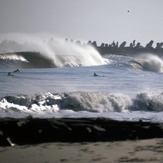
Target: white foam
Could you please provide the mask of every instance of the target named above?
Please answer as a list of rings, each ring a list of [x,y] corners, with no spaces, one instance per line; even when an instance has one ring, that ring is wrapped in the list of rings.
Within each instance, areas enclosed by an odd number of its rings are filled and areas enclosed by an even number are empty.
[[[5,60],[11,60],[16,61],[29,62],[22,56],[20,56],[14,53],[9,53],[11,54],[1,55],[0,54],[0,59]]]
[[[128,111],[127,109],[132,103],[131,99],[127,96],[121,95],[111,95],[106,93],[98,92],[75,92],[68,94],[63,101],[62,106],[60,107],[64,107],[66,108],[70,106],[71,106],[71,108],[77,111],[78,109],[78,111],[82,110],[94,112],[111,112],[115,111],[120,112],[124,112]]]
[[[136,61],[133,61],[132,64],[135,68],[137,68],[148,71],[159,72],[163,72],[163,61],[160,57],[155,54],[142,54],[137,58],[140,58]]]
[[[12,97],[12,96],[7,97],[0,100],[0,111],[3,113],[7,113],[6,115],[15,113],[24,114],[28,114],[37,116],[50,114],[50,116],[58,116],[55,114],[63,114],[63,116],[67,114],[72,114],[78,116],[77,114],[82,115],[90,113],[107,114],[115,112],[124,113],[128,113],[137,111],[142,112],[163,112],[163,93],[158,94],[142,93],[139,94],[135,97],[131,97],[126,95],[118,94],[111,94],[99,92],[75,92],[59,94],[54,94],[49,93],[44,93],[30,98],[25,96],[24,97],[16,96]]]
[[[2,111],[9,112],[18,112],[16,111],[21,112],[29,112],[29,111],[26,106],[22,106],[18,104],[10,103],[4,98],[0,101],[0,108]]]
[[[12,44],[14,40],[15,44],[14,49],[10,49],[13,47],[10,45],[6,46],[6,48],[9,47],[8,52],[15,51],[32,51],[39,52],[45,57],[46,57],[54,62],[53,63],[58,67],[69,66],[88,66],[103,65],[107,63],[106,59],[103,59],[96,49],[93,47],[89,45],[82,46],[74,43],[68,43],[63,39],[58,37],[50,38],[44,36],[44,37],[34,35],[20,34],[10,34],[10,36],[5,36],[9,38],[5,38],[13,41],[5,42],[8,44]],[[7,49],[5,49],[5,52],[7,52]]]
[[[140,109],[144,109],[146,110],[160,112],[158,111],[163,111],[163,93],[157,94],[145,93],[141,93],[136,96],[134,106]]]
[[[46,105],[42,105],[32,104],[30,110],[33,112],[35,112],[39,114],[42,113],[46,112],[47,113],[51,112],[54,113],[59,111],[59,109],[58,105],[49,105],[51,106]]]

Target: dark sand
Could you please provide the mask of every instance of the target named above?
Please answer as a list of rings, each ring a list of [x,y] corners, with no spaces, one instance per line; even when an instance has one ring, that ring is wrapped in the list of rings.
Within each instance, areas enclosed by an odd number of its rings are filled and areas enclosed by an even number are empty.
[[[67,162],[72,163],[81,162],[85,163],[90,162],[111,163],[112,162],[156,162],[163,163],[163,123],[155,123],[139,121],[139,122],[116,121],[105,118],[63,118],[59,119],[55,118],[49,119],[43,119],[28,117],[21,119],[4,118],[0,119],[0,163],[48,163]]]
[[[59,119],[55,118],[47,119],[43,119],[28,117],[21,119],[14,119],[8,118],[0,119],[0,146],[7,146],[12,145],[12,143],[19,145],[34,144],[42,143],[47,142],[87,142],[106,141],[110,141],[133,140],[144,139],[159,138],[163,138],[163,124],[159,123],[153,123],[140,121],[138,122],[116,121],[110,119],[104,118],[61,118]]]

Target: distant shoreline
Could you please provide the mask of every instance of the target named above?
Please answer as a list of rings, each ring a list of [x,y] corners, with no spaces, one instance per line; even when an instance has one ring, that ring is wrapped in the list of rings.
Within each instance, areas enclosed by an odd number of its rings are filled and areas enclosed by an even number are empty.
[[[150,53],[160,55],[158,56],[163,56],[163,48],[147,48],[143,47],[139,48],[133,47],[135,48],[127,47],[121,47],[123,48],[118,47],[114,48],[116,47],[96,47],[96,48],[101,55],[111,54],[120,55],[127,55],[131,56],[137,54],[142,54],[142,53],[146,54]]]
[[[163,55],[163,42],[157,42],[155,47],[153,47],[154,41],[152,40],[144,46],[142,46],[140,42],[137,42],[136,44],[136,40],[132,40],[134,41],[130,43],[129,46],[126,46],[127,42],[125,41],[121,43],[117,42],[119,41],[115,42],[114,41],[110,44],[106,43],[101,43],[101,44],[99,47],[96,42],[97,41],[88,41],[87,45],[89,45],[93,46],[101,55],[109,54],[126,55],[132,55],[142,53],[151,53],[159,55]],[[71,38],[70,40],[66,38],[65,41],[65,42],[70,43],[74,43],[74,42]],[[87,44],[81,44],[81,42],[80,41],[76,41],[75,44],[83,46],[84,46]]]

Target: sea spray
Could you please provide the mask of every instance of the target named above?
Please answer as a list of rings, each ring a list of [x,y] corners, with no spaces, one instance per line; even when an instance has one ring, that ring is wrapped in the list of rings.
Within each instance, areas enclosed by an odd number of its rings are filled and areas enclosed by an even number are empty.
[[[65,42],[65,40],[58,37],[50,38],[43,38],[39,36],[20,34],[18,35],[11,35],[6,41],[2,41],[0,45],[0,52],[2,55],[2,52],[5,53],[15,52],[15,56],[17,52],[36,52],[35,53],[35,55],[38,55],[42,57],[42,59],[49,60],[53,63],[54,67],[75,66],[89,66],[102,65],[106,64],[107,60],[101,57],[101,56],[95,48],[89,45],[77,45],[79,44]],[[21,53],[19,53],[19,56],[21,56]],[[26,58],[28,57],[26,56],[22,56]],[[26,61],[30,62],[29,60]],[[29,53],[27,54],[30,55]]]
[[[163,60],[159,57],[155,55],[149,54],[147,55],[143,55],[144,63],[143,61],[143,66],[145,70],[147,70],[157,72],[163,72]]]
[[[130,62],[133,67],[139,69],[146,71],[161,72],[163,72],[163,61],[158,55],[154,54],[151,54],[148,53],[144,54],[139,54],[136,58],[138,59],[134,60],[131,60]]]

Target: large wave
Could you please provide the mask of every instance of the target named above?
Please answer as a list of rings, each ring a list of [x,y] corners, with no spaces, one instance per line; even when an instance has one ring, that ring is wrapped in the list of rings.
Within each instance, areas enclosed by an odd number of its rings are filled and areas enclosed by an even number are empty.
[[[148,111],[158,112],[163,111],[163,93],[158,94],[142,93],[138,94],[134,97],[126,96],[128,95],[113,94],[98,92],[79,92],[63,93],[53,94],[49,92],[33,96],[26,96],[22,95],[18,96],[8,96],[0,98],[0,109],[1,113],[11,113],[12,115],[15,113],[19,113],[38,114],[51,113],[55,115],[55,113],[61,112],[65,110],[70,112],[95,112],[99,113],[116,112],[120,112],[143,111]]]
[[[41,54],[42,53],[36,52],[12,52],[14,53],[10,53],[0,54],[0,67],[18,68],[46,68],[57,67],[53,61],[46,57]]]
[[[130,61],[130,64],[135,68],[145,71],[161,72],[163,72],[163,61],[160,57],[155,54],[142,54],[140,55],[139,53],[139,57],[135,60],[135,59]]]
[[[42,39],[42,38],[37,36],[23,35],[18,35],[17,37],[7,38],[10,40],[3,40],[0,44],[0,59],[1,67],[28,68],[32,68],[34,67],[38,68],[43,67],[54,67],[75,66],[90,66],[101,65],[106,64],[106,60],[103,58],[101,56],[95,48],[89,45],[80,45],[75,43],[65,42],[65,40],[60,38],[55,37],[55,38]],[[21,39],[21,41],[18,40]]]

